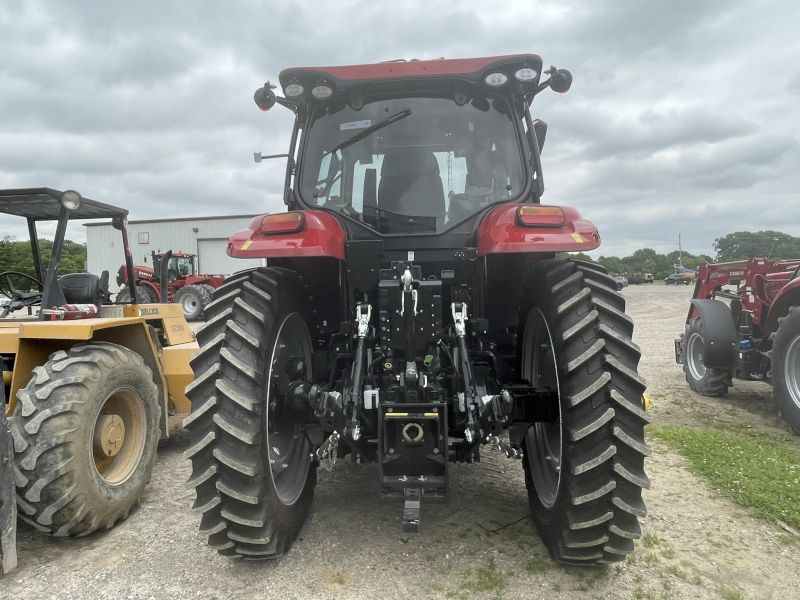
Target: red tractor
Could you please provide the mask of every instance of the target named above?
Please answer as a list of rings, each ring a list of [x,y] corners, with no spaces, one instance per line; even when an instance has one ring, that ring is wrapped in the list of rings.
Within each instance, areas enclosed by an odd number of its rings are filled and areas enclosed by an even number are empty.
[[[719,396],[727,393],[733,378],[764,381],[773,385],[773,396],[783,417],[789,424],[794,433],[800,435],[800,279],[798,275],[800,260],[770,261],[764,258],[752,258],[746,261],[700,265],[697,281],[684,332],[675,342],[676,361],[683,366],[687,381],[692,390],[706,396]]]
[[[156,253],[155,250],[152,254],[152,267],[138,265],[134,266],[139,297],[144,298],[143,302],[157,303],[161,301],[162,293],[161,280],[157,274],[161,272],[162,261],[166,260],[168,277],[166,287],[167,301],[182,304],[185,318],[190,322],[202,318],[204,308],[211,300],[213,290],[224,283],[224,275],[201,275],[197,273],[197,257],[193,254],[178,252]],[[130,288],[122,287],[116,297],[116,303],[128,303],[131,299]],[[117,284],[122,286],[127,279],[127,268],[123,264],[117,272]]]
[[[559,257],[559,253],[589,251],[601,244],[597,229],[573,208],[540,204],[544,189],[541,156],[547,125],[532,118],[529,108],[536,95],[548,88],[565,93],[573,80],[568,70],[544,69],[539,55],[521,55],[460,60],[404,61],[352,66],[287,69],[280,73],[281,97],[268,82],[254,97],[264,112],[279,104],[295,113],[283,196],[289,212],[259,216],[229,240],[230,256],[267,258],[268,266],[239,272],[217,289],[197,336],[201,349],[191,361],[196,380],[188,386],[191,474],[202,531],[211,547],[231,557],[272,558],[287,552],[310,512],[318,467],[349,454],[355,463],[375,462],[381,499],[401,503],[403,531],[419,531],[421,504],[446,501],[451,463],[476,463],[490,449],[518,462],[524,472],[532,516],[554,560],[579,565],[619,562],[632,552],[646,511],[641,491],[650,485],[645,472],[645,380],[636,373],[641,351],[631,340],[633,323],[611,277],[595,263]]]

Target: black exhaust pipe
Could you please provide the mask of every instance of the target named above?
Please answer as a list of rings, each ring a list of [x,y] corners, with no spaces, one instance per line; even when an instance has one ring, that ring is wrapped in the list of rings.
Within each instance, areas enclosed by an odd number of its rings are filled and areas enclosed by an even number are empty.
[[[168,285],[169,265],[172,255],[172,250],[167,250],[161,259],[159,272],[160,288],[160,303],[168,303]]]

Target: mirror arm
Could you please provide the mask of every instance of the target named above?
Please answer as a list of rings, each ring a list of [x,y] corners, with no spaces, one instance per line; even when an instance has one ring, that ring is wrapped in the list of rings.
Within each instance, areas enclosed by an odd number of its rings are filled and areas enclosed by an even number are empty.
[[[275,98],[275,102],[297,114],[298,110],[298,106],[296,103],[289,100],[283,97],[277,96]]]

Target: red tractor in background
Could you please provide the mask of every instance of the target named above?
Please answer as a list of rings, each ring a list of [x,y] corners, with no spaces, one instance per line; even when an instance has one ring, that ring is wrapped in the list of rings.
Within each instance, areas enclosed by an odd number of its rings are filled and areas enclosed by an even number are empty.
[[[152,266],[134,265],[135,276],[139,298],[143,298],[143,302],[157,303],[161,301],[161,282],[157,274],[161,272],[162,261],[168,262],[167,301],[182,304],[186,321],[194,321],[202,318],[204,309],[211,301],[213,290],[221,286],[225,279],[223,275],[197,274],[197,258],[195,254],[169,251],[165,253],[152,251]],[[128,303],[131,299],[130,288],[122,287],[116,297],[116,303]],[[117,284],[121,286],[127,281],[127,268],[123,264],[117,272]]]
[[[187,388],[193,411],[184,423],[190,432],[191,479],[202,533],[223,556],[268,559],[287,553],[309,514],[319,467],[349,454],[355,463],[376,463],[378,499],[400,503],[403,531],[419,531],[422,504],[448,500],[450,465],[476,463],[486,451],[502,452],[524,472],[532,516],[554,560],[581,566],[623,561],[642,532],[638,520],[646,514],[641,490],[650,486],[645,471],[645,380],[636,373],[641,351],[631,340],[633,325],[613,279],[597,263],[560,257],[558,253],[589,251],[601,245],[597,228],[571,207],[541,205],[544,189],[541,157],[547,125],[532,118],[529,106],[541,91],[567,92],[573,79],[568,70],[544,69],[539,55],[524,55],[456,60],[403,61],[351,66],[287,69],[280,73],[281,97],[267,84],[255,93],[256,104],[265,111],[278,104],[295,113],[283,194],[288,212],[260,215],[228,241],[231,257],[267,258],[268,266],[242,271],[228,278],[205,311],[205,326],[196,332],[201,349],[190,361],[196,378]],[[355,528],[364,514],[346,507]]]
[[[783,417],[789,424],[794,433],[800,435],[800,276],[800,260],[771,261],[765,258],[752,258],[746,261],[700,265],[695,289],[684,332],[675,342],[676,361],[682,365],[691,389],[705,396],[719,396],[727,393],[733,378],[764,381],[773,385],[773,396]]]

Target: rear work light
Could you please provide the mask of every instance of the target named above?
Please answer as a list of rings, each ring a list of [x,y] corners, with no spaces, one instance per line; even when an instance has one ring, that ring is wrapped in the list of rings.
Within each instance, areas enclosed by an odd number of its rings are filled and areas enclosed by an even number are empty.
[[[333,93],[332,88],[326,85],[318,85],[313,87],[311,91],[312,96],[317,99],[326,99],[330,97]]]
[[[555,227],[565,225],[565,216],[561,207],[528,205],[529,206],[521,206],[518,210],[518,219],[521,225],[527,226],[548,227]]]
[[[508,81],[508,77],[505,73],[499,72],[494,72],[487,75],[484,79],[486,84],[492,87],[498,87],[504,85]]]
[[[289,83],[284,89],[284,93],[286,97],[294,98],[302,95],[305,91],[303,86],[297,83]]]
[[[263,218],[259,228],[259,232],[264,235],[292,233],[299,231],[303,228],[304,220],[302,213],[296,212],[291,212],[272,215],[267,215]]]

